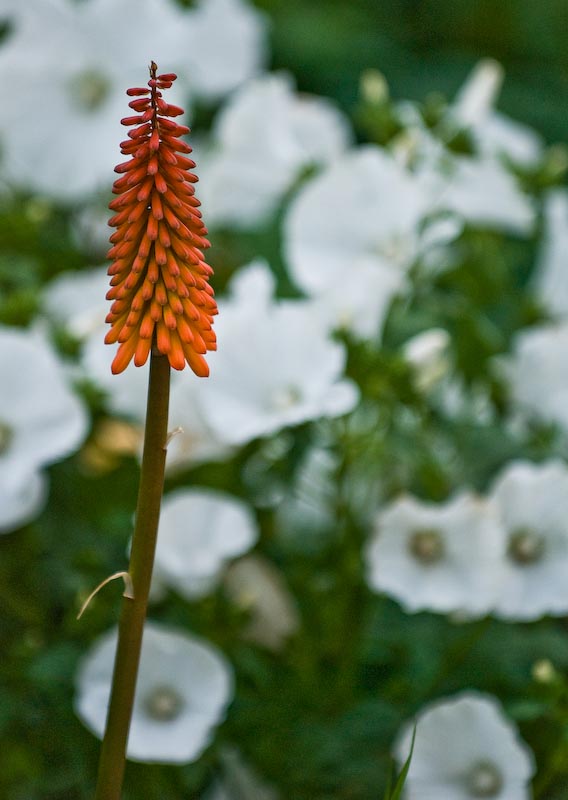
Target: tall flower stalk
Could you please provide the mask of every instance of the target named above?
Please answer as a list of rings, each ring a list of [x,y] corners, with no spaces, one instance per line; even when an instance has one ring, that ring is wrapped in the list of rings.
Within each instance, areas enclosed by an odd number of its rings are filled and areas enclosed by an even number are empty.
[[[132,360],[136,366],[144,365],[150,356],[150,372],[144,445],[136,517],[129,568],[134,596],[123,599],[106,729],[101,752],[95,800],[120,800],[128,739],[155,551],[166,456],[170,374],[170,366],[181,371],[187,363],[196,375],[206,378],[209,369],[203,355],[217,346],[211,322],[218,311],[208,279],[212,272],[202,253],[209,245],[193,187],[198,178],[190,171],[196,166],[187,156],[192,150],[180,137],[190,130],[172,120],[184,111],[164,100],[162,90],[170,88],[176,76],[172,74],[157,75],[157,64],[151,62],[148,88],[129,88],[130,106],[136,115],[124,118],[121,123],[132,128],[120,149],[129,159],[115,168],[120,175],[112,187],[117,197],[109,204],[115,214],[108,223],[117,230],[111,237],[111,288],[106,297],[113,302],[107,321],[112,326],[104,341],[120,344],[112,365],[113,374],[122,372]]]

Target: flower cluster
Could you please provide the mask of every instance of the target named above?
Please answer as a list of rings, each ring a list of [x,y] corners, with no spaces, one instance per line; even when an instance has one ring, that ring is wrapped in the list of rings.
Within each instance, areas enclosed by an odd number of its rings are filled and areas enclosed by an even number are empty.
[[[170,119],[183,113],[182,109],[165,101],[160,90],[170,88],[177,76],[173,74],[156,75],[157,65],[152,61],[149,88],[128,89],[127,94],[135,98],[129,104],[136,114],[122,119],[122,125],[133,126],[128,139],[121,144],[121,152],[131,158],[114,169],[122,175],[113,184],[113,192],[119,196],[109,204],[116,213],[108,223],[118,230],[110,237],[113,245],[107,256],[114,260],[109,269],[112,287],[106,298],[114,301],[107,319],[112,326],[104,341],[108,344],[121,343],[111,368],[113,373],[121,373],[133,358],[136,366],[144,365],[153,346],[167,357],[172,367],[180,371],[187,363],[198,376],[208,376],[209,370],[202,355],[216,347],[216,341],[211,325],[217,308],[208,279],[213,270],[205,263],[202,249],[209,246],[193,186],[198,178],[190,171],[196,164],[186,156],[192,149],[179,138],[190,130]]]
[[[568,598],[564,578],[568,569],[568,469],[564,463],[557,461],[538,465],[527,462],[513,462],[499,475],[486,498],[463,494],[439,505],[421,502],[411,497],[400,498],[379,513],[374,537],[369,542],[366,553],[369,583],[374,590],[386,592],[396,598],[410,611],[464,612],[472,617],[491,613],[508,620],[532,620],[547,614],[564,615],[568,610]]]

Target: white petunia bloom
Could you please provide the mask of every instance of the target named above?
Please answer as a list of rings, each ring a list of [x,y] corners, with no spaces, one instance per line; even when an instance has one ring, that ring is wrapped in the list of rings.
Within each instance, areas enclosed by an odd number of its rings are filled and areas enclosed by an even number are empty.
[[[332,103],[324,98],[296,95],[291,78],[284,74],[273,74],[252,81],[239,90],[221,110],[216,120],[213,134],[214,150],[200,163],[201,189],[200,197],[208,225],[227,224],[246,228],[260,224],[269,218],[284,195],[306,167],[328,163],[340,155],[349,144],[351,137],[348,121]]]
[[[528,329],[518,334],[515,339],[512,356],[504,363],[504,369],[509,381],[513,400],[525,412],[546,423],[555,423],[568,431],[568,360],[566,356],[568,349],[568,322],[558,324],[541,326]]]
[[[513,723],[507,719],[499,702],[490,696],[468,691],[449,699],[437,701],[425,707],[419,714],[416,721],[416,735],[413,754],[405,785],[404,797],[408,800],[474,800],[478,798],[492,798],[496,800],[530,800],[530,781],[535,769],[534,757],[527,745],[521,740]],[[395,749],[397,760],[402,764],[407,759],[410,749],[414,724],[408,724],[400,737]]]
[[[10,486],[0,485],[0,534],[9,532],[26,524],[31,521],[40,514],[46,503],[48,492],[48,482],[46,476],[39,472],[33,472],[23,478],[18,484]],[[2,425],[0,421],[0,474],[2,474],[3,461],[2,440]]]
[[[195,761],[212,741],[215,729],[223,720],[233,694],[233,675],[231,667],[222,654],[211,644],[181,631],[149,622],[145,626],[132,720],[126,757],[135,761],[154,763],[185,763]],[[102,738],[104,732],[117,639],[117,629],[112,629],[97,640],[82,660],[76,680],[75,710],[82,721],[97,737]]]
[[[490,499],[495,505],[506,537],[506,551],[495,609],[496,615],[509,620],[533,620],[547,614],[564,615],[568,612],[568,484],[568,468],[561,461],[552,461],[539,465],[518,461],[510,463],[498,478],[491,491]]]
[[[431,176],[432,189],[438,196],[439,209],[457,214],[471,225],[495,229],[522,235],[529,235],[535,223],[535,208],[529,197],[523,193],[514,175],[496,160],[479,158],[461,157],[455,159],[446,177],[440,174]]]
[[[233,298],[220,304],[220,313],[216,325],[219,349],[210,356],[211,376],[198,387],[203,410],[210,427],[221,442],[231,445],[241,445],[255,438],[273,434],[285,427],[324,417],[342,416],[352,410],[358,402],[358,387],[343,377],[346,355],[343,345],[331,340],[328,329],[312,304],[306,301],[276,301],[271,299],[271,277],[267,266],[258,262],[247,269],[241,270],[232,284],[234,292]]]
[[[564,317],[568,315],[568,192],[563,189],[556,189],[548,194],[544,206],[544,234],[539,255],[534,282],[537,295],[548,311]]]
[[[533,131],[494,111],[493,104],[500,85],[502,74],[500,66],[493,61],[483,61],[478,66],[442,119],[437,132],[441,138],[437,138],[425,125],[419,113],[410,103],[400,107],[407,126],[394,149],[408,161],[413,163],[437,210],[455,215],[464,222],[472,225],[523,235],[531,234],[535,223],[535,205],[523,191],[516,177],[504,164],[504,159],[526,165],[536,163],[542,156],[542,142]],[[456,155],[442,144],[461,126],[467,127],[472,136],[476,154],[472,156]]]
[[[231,600],[235,605],[249,614],[249,621],[243,632],[246,639],[255,642],[275,651],[280,650],[286,639],[298,629],[300,622],[297,605],[282,575],[272,563],[261,556],[253,554],[238,560],[229,567],[224,578],[224,587]]]
[[[39,513],[46,497],[46,482],[39,472],[42,468],[69,455],[77,449],[87,434],[88,422],[84,407],[68,387],[63,368],[55,354],[38,333],[0,326],[0,373],[2,377],[2,390],[0,397],[0,532],[5,532],[27,522]],[[41,400],[37,400],[41,390]]]
[[[186,46],[186,63],[184,69],[197,95],[208,100],[217,100],[263,70],[267,57],[267,22],[264,16],[251,4],[243,0],[198,0],[196,6],[187,12],[188,24],[183,36]]]
[[[180,489],[165,495],[162,505],[155,561],[154,580],[157,586],[168,586],[180,592],[185,598],[192,599],[202,597],[213,590],[224,568],[230,561],[251,549],[257,541],[258,531],[256,521],[251,511],[245,503],[226,494],[208,489]]]
[[[489,612],[493,604],[503,546],[501,530],[491,507],[481,499],[463,492],[441,505],[423,502],[409,496],[395,501],[378,514],[376,521],[375,533],[366,548],[367,579],[371,588],[378,592],[383,592],[397,599],[407,611],[463,612],[470,617],[481,616]]]
[[[449,111],[449,116],[463,126],[467,127],[472,135],[477,149],[481,156],[489,158],[505,157],[518,164],[533,165],[542,157],[543,147],[542,139],[536,132],[495,110],[494,106],[502,86],[504,75],[503,66],[492,59],[482,59],[473,69],[458,93]]]
[[[109,288],[109,279],[106,266],[86,270],[64,272],[54,278],[44,289],[42,307],[47,316],[59,325],[65,328],[68,333],[78,339],[82,339],[95,331],[101,332],[101,325],[108,313],[109,303],[105,298]]]
[[[432,328],[419,333],[404,343],[403,352],[405,359],[413,368],[416,387],[421,391],[427,392],[441,381],[450,371],[451,361],[449,352],[451,341],[450,334],[444,329],[440,328]]]
[[[141,422],[145,420],[148,382],[148,366],[128,369],[117,375],[113,375],[111,371],[111,364],[114,356],[113,348],[103,343],[107,328],[102,322],[98,327],[93,329],[83,344],[81,355],[81,364],[85,377],[94,382],[105,394],[108,407],[112,413],[125,416]]]
[[[285,251],[292,276],[301,289],[313,298],[317,298],[333,312],[335,326],[348,328],[361,337],[376,336],[380,329],[391,298],[404,287],[406,272],[420,251],[420,225],[431,207],[431,202],[420,181],[396,162],[393,157],[379,147],[368,145],[354,150],[309,182],[301,189],[291,205],[285,223]]]
[[[112,166],[120,160],[119,142],[127,136],[119,120],[129,115],[125,92],[128,87],[146,85],[145,69],[151,56],[163,70],[178,72],[180,81],[168,98],[185,106],[184,93],[195,91],[207,96],[223,94],[256,71],[263,56],[263,21],[258,12],[238,0],[204,0],[195,10],[184,10],[173,0],[49,0],[27,0],[18,11],[13,31],[0,49],[0,67],[3,77],[0,93],[1,106],[10,109],[10,116],[0,124],[0,138],[5,155],[3,164],[7,177],[19,185],[68,201],[111,184]],[[41,125],[32,118],[41,112]],[[206,72],[197,69],[193,57]]]
[[[198,381],[189,370],[172,373],[169,416],[169,429],[176,432],[169,442],[166,466],[168,471],[180,470],[200,462],[224,460],[232,451],[226,442],[219,440],[208,421],[198,389]],[[112,375],[110,367],[114,354],[112,348],[104,344],[105,326],[101,324],[90,333],[83,346],[81,361],[84,376],[91,380],[105,393],[109,412],[143,423],[145,419],[148,383],[148,366],[137,368],[133,367],[117,375]]]

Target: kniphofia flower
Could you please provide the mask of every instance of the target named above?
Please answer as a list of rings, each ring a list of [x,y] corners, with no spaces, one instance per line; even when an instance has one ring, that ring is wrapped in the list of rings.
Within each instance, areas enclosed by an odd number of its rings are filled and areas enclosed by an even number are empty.
[[[113,374],[122,372],[133,358],[135,366],[144,365],[152,348],[167,356],[172,367],[180,371],[187,363],[198,376],[205,377],[210,373],[203,354],[217,347],[212,322],[217,310],[212,288],[208,282],[212,269],[205,261],[203,252],[209,245],[194,188],[197,178],[191,171],[196,165],[188,156],[192,148],[179,138],[189,132],[189,128],[172,121],[184,111],[164,101],[161,90],[170,88],[177,75],[170,73],[156,76],[157,64],[151,62],[148,88],[133,88],[126,91],[134,99],[128,104],[136,114],[120,120],[124,126],[132,126],[120,151],[130,159],[114,168],[121,175],[112,186],[117,197],[109,205],[115,213],[108,224],[118,230],[109,238],[113,246],[109,251],[111,284],[107,299],[114,301],[106,320],[112,325],[104,341],[109,344],[120,343],[112,365]]]

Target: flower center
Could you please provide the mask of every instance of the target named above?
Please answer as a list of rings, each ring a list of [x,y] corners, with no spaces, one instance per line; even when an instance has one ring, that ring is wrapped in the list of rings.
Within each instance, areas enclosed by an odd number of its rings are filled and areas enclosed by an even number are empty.
[[[533,564],[541,560],[545,550],[545,542],[544,537],[533,530],[529,528],[521,528],[514,531],[511,535],[509,540],[508,553],[509,557],[516,563],[522,566]]]
[[[294,406],[301,400],[301,392],[296,386],[291,385],[278,388],[273,394],[271,399],[273,408],[277,410],[285,410]]]
[[[0,456],[7,452],[9,448],[13,438],[13,429],[9,425],[5,423],[0,420]]]
[[[87,69],[72,77],[70,84],[71,94],[75,105],[79,106],[81,110],[88,112],[93,112],[100,108],[108,96],[111,86],[110,81],[101,73],[95,70]]]
[[[185,704],[184,700],[180,694],[170,687],[166,686],[158,686],[151,690],[146,696],[144,700],[144,709],[148,716],[156,721],[165,722],[176,719],[180,714]]]
[[[423,564],[427,565],[434,564],[440,561],[444,554],[444,541],[439,531],[435,529],[423,529],[413,532],[409,540],[408,547],[411,555]]]
[[[471,797],[476,798],[488,798],[497,797],[500,793],[503,787],[503,779],[500,771],[492,761],[480,761],[473,766],[467,777],[467,789]]]

